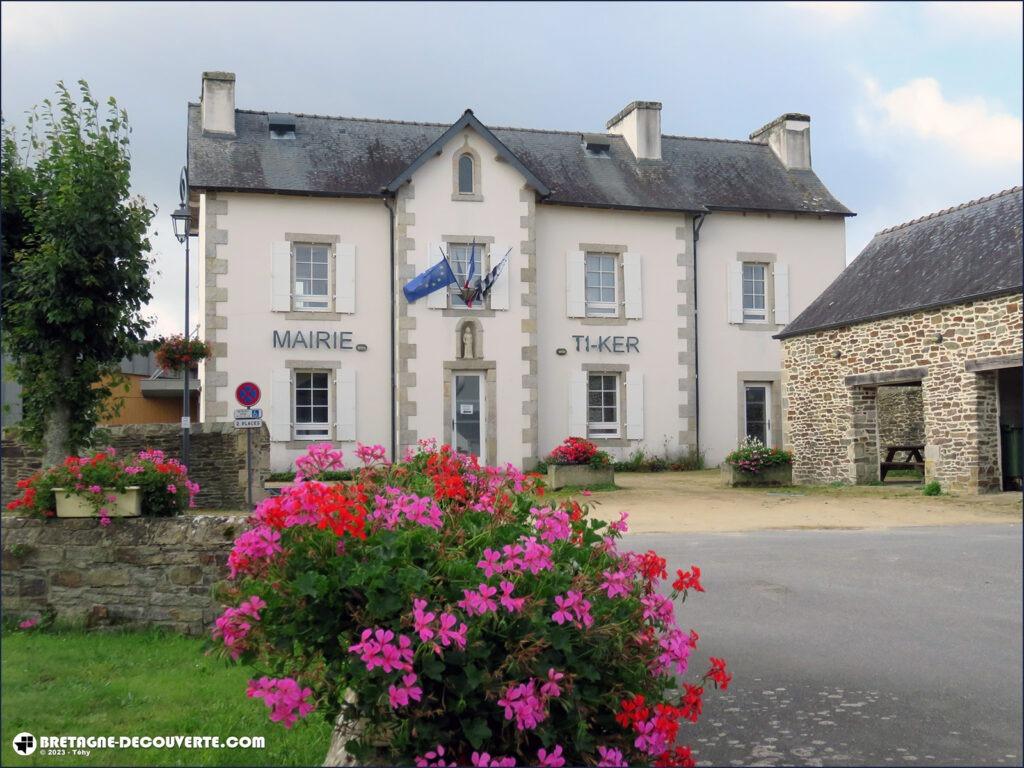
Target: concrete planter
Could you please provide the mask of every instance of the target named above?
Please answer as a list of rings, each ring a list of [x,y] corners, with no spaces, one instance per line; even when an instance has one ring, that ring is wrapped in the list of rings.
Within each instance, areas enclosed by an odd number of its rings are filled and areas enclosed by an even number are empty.
[[[749,473],[725,462],[720,465],[723,482],[726,486],[734,487],[739,486],[787,486],[792,485],[792,464],[770,466],[757,473]]]
[[[611,465],[599,467],[593,467],[589,465],[563,465],[549,464],[547,472],[547,482],[550,488],[554,490],[567,486],[580,487],[590,487],[614,483],[614,471]]]
[[[56,517],[71,518],[99,517],[93,506],[84,495],[74,493],[64,488],[54,488],[56,503]],[[141,494],[139,486],[131,486],[120,492],[110,489],[104,489],[103,494],[112,494],[117,497],[115,501],[103,504],[111,517],[132,517],[141,515]]]

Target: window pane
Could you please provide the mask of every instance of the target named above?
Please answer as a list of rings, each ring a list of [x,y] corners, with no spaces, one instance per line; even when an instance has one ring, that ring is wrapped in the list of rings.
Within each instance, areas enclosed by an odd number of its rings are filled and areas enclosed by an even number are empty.
[[[312,374],[313,386],[326,389],[328,385],[328,374],[324,372],[317,372]]]
[[[311,277],[327,280],[328,276],[328,266],[326,262],[316,262],[311,265]]]
[[[311,420],[311,408],[301,406],[296,408],[296,423],[309,423]]]
[[[311,260],[315,263],[325,264],[328,262],[329,252],[329,248],[326,246],[313,246],[311,249]]]
[[[459,192],[463,194],[469,194],[473,193],[473,159],[467,154],[463,154],[459,160]]]
[[[310,277],[310,264],[302,261],[297,261],[295,267],[295,273],[296,279],[306,278]]]
[[[313,408],[314,422],[317,423],[326,423],[328,420],[328,408],[325,406],[318,406]]]

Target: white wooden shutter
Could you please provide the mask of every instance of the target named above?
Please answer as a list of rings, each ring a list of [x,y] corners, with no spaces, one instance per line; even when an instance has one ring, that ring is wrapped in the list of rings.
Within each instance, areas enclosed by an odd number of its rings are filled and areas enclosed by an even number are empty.
[[[625,315],[626,319],[643,319],[642,255],[628,252],[623,254],[624,301]]]
[[[583,371],[573,371],[570,377],[569,386],[569,412],[568,436],[581,437],[585,438],[587,434],[587,373]]]
[[[291,371],[287,369],[273,369],[272,374],[270,392],[271,413],[270,417],[270,436],[273,441],[289,441],[292,437],[292,390]]]
[[[435,291],[427,296],[427,307],[434,309],[444,309],[448,307],[448,302],[449,288],[447,287]],[[442,258],[442,250],[447,254],[447,247],[445,243],[432,243],[428,245],[428,250],[426,256],[426,261],[421,271],[425,270],[434,265]]]
[[[338,371],[336,381],[336,441],[356,441],[356,369],[345,366]]]
[[[626,439],[643,439],[644,435],[644,374],[636,371],[626,371]]]
[[[727,299],[728,303],[728,322],[734,324],[743,323],[743,270],[741,262],[728,263]]]
[[[581,318],[586,316],[585,289],[585,253],[581,251],[567,252],[566,261],[566,299],[567,317],[574,318]]]
[[[489,295],[490,301],[490,308],[496,310],[508,310],[510,306],[510,275],[513,265],[517,261],[515,258],[516,252],[514,248],[509,252],[509,246],[494,246],[491,251],[492,269],[503,257],[508,251],[508,260],[505,266],[497,277]]]
[[[350,314],[355,312],[355,264],[356,250],[355,245],[342,243],[337,246],[336,256],[335,293],[335,306],[337,312]]]
[[[785,264],[776,264],[774,267],[774,319],[776,324],[786,324],[790,321],[789,292],[789,267]]]
[[[271,267],[272,311],[291,311],[291,247],[289,242],[272,242],[271,253]]]

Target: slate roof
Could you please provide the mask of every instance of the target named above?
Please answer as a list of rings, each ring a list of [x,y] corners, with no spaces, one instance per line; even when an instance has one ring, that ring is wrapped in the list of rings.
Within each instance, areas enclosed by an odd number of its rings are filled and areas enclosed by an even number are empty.
[[[1022,187],[1017,187],[880,231],[834,282],[775,338],[785,338],[827,329],[852,325],[891,316],[1022,291]]]
[[[511,128],[490,128],[493,133],[550,191],[543,202],[569,205],[696,212],[711,210],[773,211],[853,216],[825,187],[812,170],[787,171],[767,145],[750,142],[663,136],[661,161],[636,161],[622,137],[609,135],[610,157],[589,157],[583,148],[582,133]],[[377,196],[447,130],[451,125],[296,114],[295,139],[274,139],[270,137],[267,112],[236,110],[236,138],[202,135],[199,105],[189,104],[188,161],[190,184],[194,189],[271,192],[333,196]]]

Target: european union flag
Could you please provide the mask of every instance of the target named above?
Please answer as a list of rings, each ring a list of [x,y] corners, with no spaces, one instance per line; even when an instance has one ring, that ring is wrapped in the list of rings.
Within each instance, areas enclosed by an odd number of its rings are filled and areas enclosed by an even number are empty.
[[[458,282],[446,257],[443,257],[441,261],[409,281],[403,288],[407,301],[411,303],[437,290],[444,288],[448,285]]]

